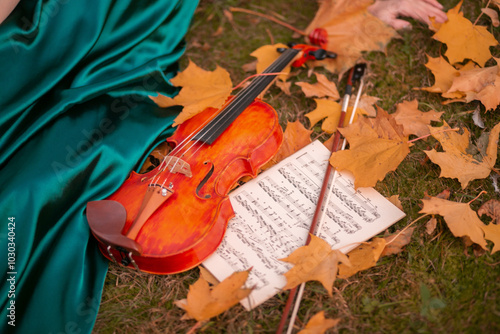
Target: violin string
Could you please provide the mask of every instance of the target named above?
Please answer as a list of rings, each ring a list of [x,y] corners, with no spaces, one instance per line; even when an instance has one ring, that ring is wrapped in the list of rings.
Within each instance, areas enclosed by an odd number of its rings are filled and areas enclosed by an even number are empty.
[[[232,113],[234,109],[237,109],[243,103],[247,102],[250,95],[255,94],[255,91],[262,91],[274,78],[269,79],[264,77],[257,77],[248,88],[241,91],[233,99],[220,113],[216,114],[213,118],[208,120],[202,125],[191,135],[182,142],[171,152],[164,158],[165,167],[156,174],[154,178],[159,175],[168,165],[176,154],[186,146],[185,142],[196,135],[200,128],[207,133],[221,121],[225,119],[227,115]],[[282,56],[274,63],[266,69],[263,73],[272,73],[285,67],[299,51],[294,49],[287,49],[295,51]],[[218,117],[218,120],[207,129],[205,129],[205,125]],[[182,156],[188,152],[199,140],[197,140],[185,151],[180,155]],[[173,169],[179,161],[178,159],[171,168]],[[161,185],[164,186],[166,182],[166,178]],[[155,184],[155,180],[152,179],[151,184]],[[168,162],[165,161],[169,156],[170,158]],[[192,153],[195,154],[198,150]],[[200,149],[202,145],[197,148]]]
[[[220,128],[225,125],[219,126],[219,123],[224,122],[227,118],[230,115],[243,104],[248,103],[249,99],[253,100],[268,84],[274,80],[275,76],[267,76],[271,78],[266,78],[266,76],[261,76],[254,79],[248,88],[241,91],[222,109],[220,113],[215,114],[212,118],[208,119],[186,138],[164,158],[160,165],[165,164],[164,168],[160,168],[158,173],[152,178],[150,185],[155,184],[156,177],[160,180],[160,175],[168,166],[174,157],[187,146],[188,142],[194,137],[203,132],[205,133],[200,136],[202,138],[204,134],[210,133],[217,125]],[[290,63],[299,51],[295,49],[287,49],[284,54],[261,73],[272,73],[280,71]],[[193,148],[197,142],[202,139],[197,139],[196,141],[192,141],[190,147],[183,151],[179,158],[183,156]],[[201,145],[191,154],[195,154],[204,145]],[[172,171],[179,162],[178,159],[171,168]],[[164,186],[168,178],[168,175],[161,184]],[[212,125],[209,123],[215,120]],[[207,123],[210,126],[207,128]]]

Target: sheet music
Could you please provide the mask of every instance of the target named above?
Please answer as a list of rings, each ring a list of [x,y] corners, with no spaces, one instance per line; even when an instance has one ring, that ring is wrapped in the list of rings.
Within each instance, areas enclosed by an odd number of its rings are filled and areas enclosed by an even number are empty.
[[[247,287],[255,287],[249,297],[240,303],[249,310],[276,294],[286,283],[284,275],[292,266],[279,260],[286,257],[297,248],[305,244],[322,184],[330,153],[322,143],[316,141],[261,174],[256,178],[234,190],[229,196],[236,216],[230,221],[224,238],[219,248],[203,264],[218,280],[223,280],[234,272],[252,268],[247,283]],[[332,247],[346,253],[362,242],[381,232],[406,215],[372,188],[361,188],[355,191],[352,174],[345,172],[337,174],[322,223],[316,235],[328,242]]]

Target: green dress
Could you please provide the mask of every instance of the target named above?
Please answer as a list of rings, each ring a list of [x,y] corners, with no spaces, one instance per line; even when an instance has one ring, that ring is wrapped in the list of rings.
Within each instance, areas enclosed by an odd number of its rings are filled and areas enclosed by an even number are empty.
[[[91,331],[97,314],[108,262],[99,252],[86,222],[85,209],[87,201],[104,199],[117,189],[153,146],[171,133],[175,111],[156,107],[147,96],[159,92],[172,96],[178,91],[166,82],[177,72],[177,61],[184,51],[183,38],[189,26],[197,1],[185,0],[136,1],[130,0],[23,0],[0,27],[0,258],[3,277],[1,284],[1,333],[85,333]]]

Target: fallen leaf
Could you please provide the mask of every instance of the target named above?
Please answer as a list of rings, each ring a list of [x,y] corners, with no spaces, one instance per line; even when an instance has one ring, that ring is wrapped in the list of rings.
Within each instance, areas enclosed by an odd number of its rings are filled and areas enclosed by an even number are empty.
[[[399,253],[402,252],[404,246],[406,246],[411,240],[412,235],[415,227],[410,227],[402,231],[397,230],[394,234],[384,238],[386,242],[385,248],[383,250],[380,256],[381,257]]]
[[[272,159],[262,168],[263,170],[267,169],[281,161],[299,150],[304,147],[310,144],[312,141],[310,137],[312,130],[307,130],[299,120],[294,122],[288,122],[286,128],[284,132],[284,136],[283,143],[278,151]]]
[[[371,187],[376,185],[377,181],[382,180],[389,171],[394,171],[409,153],[408,137],[403,134],[403,129],[401,125],[397,124],[393,117],[379,107],[375,119],[360,117],[357,122],[345,128],[339,130],[344,136],[350,144],[350,149],[332,153],[330,160],[331,165],[340,171],[344,170],[348,170],[354,174],[355,180],[355,188],[364,187]]]
[[[203,267],[201,266],[199,266],[200,274],[200,276],[204,278],[209,284],[216,285],[220,283],[220,281],[209,271]]]
[[[403,125],[404,129],[404,135],[408,136],[412,134],[421,137],[431,134],[428,127],[432,121],[440,122],[440,117],[445,112],[437,112],[433,110],[426,112],[418,111],[418,102],[416,99],[411,101],[404,101],[396,106],[396,111],[393,115],[397,123]]]
[[[491,223],[488,225],[483,225],[482,228],[485,234],[485,239],[492,241],[494,245],[491,251],[491,255],[500,250],[500,225]]]
[[[245,289],[241,288],[245,283],[248,277],[249,271],[235,272],[230,276],[214,287],[210,288],[206,280],[201,276],[193,285],[190,285],[188,294],[186,299],[174,301],[176,305],[187,312],[182,319],[190,319],[194,318],[198,321],[205,321],[220,314],[236,304],[242,299],[247,297],[253,289]]]
[[[331,246],[325,241],[318,237],[311,235],[311,240],[309,244],[298,248],[286,258],[279,260],[293,264],[295,266],[284,274],[287,280],[287,285],[282,289],[292,289],[302,283],[309,281],[320,281],[331,297],[333,284],[336,278],[339,262],[349,264],[349,260],[344,254],[337,250],[332,250]]]
[[[380,99],[381,98],[365,95],[367,94],[363,94],[360,99],[358,106],[359,114],[363,114],[370,117],[376,117],[376,112],[375,105]],[[350,99],[349,104],[349,106],[353,106],[355,102],[355,99]]]
[[[359,272],[370,268],[375,266],[383,251],[386,245],[386,240],[383,238],[375,238],[367,244],[362,244],[348,253],[348,257],[350,262],[350,266],[343,264],[339,264],[339,273],[338,277],[344,279],[350,277]]]
[[[157,105],[163,108],[176,105],[180,105],[184,106],[183,111],[175,118],[173,126],[177,126],[187,120],[209,107],[218,109],[225,103],[232,90],[232,83],[228,72],[219,66],[213,71],[207,71],[202,69],[190,60],[187,68],[183,71],[177,74],[174,78],[170,80],[173,85],[182,87],[177,96],[172,98],[159,94],[157,97],[149,96]]]
[[[368,12],[368,7],[372,4],[372,0],[325,0],[320,2],[320,6],[314,18],[306,29],[306,34],[310,34],[314,29],[319,28],[324,29],[327,35],[327,43],[323,47],[337,54],[337,58],[314,62],[314,66],[323,66],[333,73],[342,73],[355,65],[357,60],[360,58],[363,51],[384,51],[388,42],[393,38],[399,36],[396,31],[379,19]]]
[[[490,8],[482,8],[481,11],[488,16],[489,16],[492,21],[492,25],[497,28],[500,24],[499,18],[498,17],[498,13],[494,10]]]
[[[433,86],[429,87],[423,87],[419,89],[435,93],[443,93],[448,92],[452,85],[454,78],[459,75],[459,71],[451,65],[441,56],[434,58],[427,55],[428,61],[425,65],[431,71],[434,76],[435,82]],[[459,98],[464,94],[457,93],[459,94],[454,97]]]
[[[471,91],[478,92],[485,88],[485,87],[494,83],[499,70],[499,66],[490,66],[492,67],[480,68],[475,68],[467,70],[462,70],[458,72],[459,75],[453,78],[453,82],[451,86],[448,90],[448,92],[454,92],[458,91],[465,92]]]
[[[394,195],[386,199],[401,210],[403,211],[403,207],[400,200],[399,199],[399,195]]]
[[[271,65],[275,60],[279,58],[281,54],[276,50],[279,48],[288,48],[286,45],[279,43],[272,45],[266,45],[259,48],[252,52],[250,55],[257,58],[256,69],[257,73],[261,73]],[[285,73],[280,75],[279,74],[278,79],[285,82],[290,72],[291,66],[289,65],[280,72]]]
[[[478,216],[486,215],[492,219],[491,223],[496,223],[497,225],[500,221],[500,201],[495,199],[491,199],[482,205],[478,211]]]
[[[437,220],[433,215],[432,217],[426,224],[426,232],[429,236],[430,235],[434,232],[437,225]]]
[[[500,123],[493,128],[490,134],[486,155],[482,157],[482,161],[479,161],[466,151],[469,146],[469,131],[465,129],[463,135],[453,131],[443,131],[451,129],[445,121],[443,126],[438,128],[433,128],[429,127],[432,134],[442,145],[444,152],[438,152],[434,149],[428,151],[424,151],[433,163],[438,164],[441,168],[441,172],[440,177],[457,178],[461,184],[464,190],[470,181],[477,179],[482,179],[488,177],[495,164],[497,156],[498,138],[500,131]]]
[[[469,203],[458,203],[443,199],[433,197],[429,200],[423,199],[422,201],[424,205],[420,213],[424,213],[442,216],[453,235],[457,237],[462,237],[466,236],[470,238],[472,242],[476,243],[484,249],[487,249],[487,244],[484,236],[483,227],[485,226],[481,221],[476,213],[470,207]]]
[[[321,97],[329,97],[335,100],[339,99],[340,97],[335,83],[328,80],[326,76],[320,73],[315,73],[317,79],[317,83],[313,84],[305,82],[297,82],[296,84],[301,87],[306,97],[314,97],[312,96]]]
[[[297,334],[323,334],[328,329],[333,327],[337,325],[340,319],[326,319],[324,316],[324,311],[320,311],[311,318],[308,322],[305,328]]]
[[[312,128],[315,124],[324,119],[321,127],[322,131],[330,134],[334,133],[337,129],[340,120],[341,114],[341,105],[334,101],[327,99],[314,99],[317,105],[317,107],[312,111],[304,115],[309,119]],[[353,108],[349,107],[346,112],[344,120],[344,126],[350,125],[349,124]],[[355,122],[358,118],[359,112],[359,108],[354,117],[353,122]]]
[[[433,38],[447,45],[447,49],[445,55],[451,64],[458,63],[466,59],[471,59],[483,67],[487,61],[492,57],[490,50],[490,46],[496,46],[498,43],[492,34],[488,31],[486,27],[473,25],[472,22],[465,18],[460,10],[462,0],[458,5],[447,12],[448,20],[442,24],[439,30],[434,34]]]

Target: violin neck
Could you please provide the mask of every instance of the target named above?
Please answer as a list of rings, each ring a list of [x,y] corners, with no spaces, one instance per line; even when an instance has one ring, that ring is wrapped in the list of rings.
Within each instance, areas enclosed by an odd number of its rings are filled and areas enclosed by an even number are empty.
[[[212,144],[219,135],[246,109],[268,86],[277,76],[277,74],[273,75],[268,75],[258,76],[249,86],[242,90],[232,99],[230,103],[225,106],[217,116],[213,119],[200,131],[194,136],[193,140],[199,140],[207,144]],[[291,62],[300,51],[300,50],[289,48],[283,52],[283,54],[267,68],[262,73],[279,73]]]

